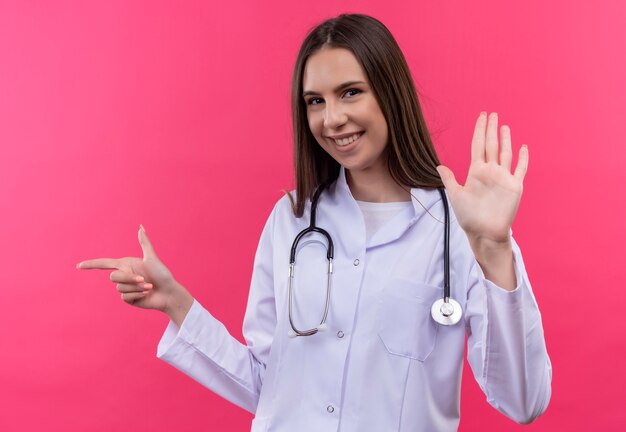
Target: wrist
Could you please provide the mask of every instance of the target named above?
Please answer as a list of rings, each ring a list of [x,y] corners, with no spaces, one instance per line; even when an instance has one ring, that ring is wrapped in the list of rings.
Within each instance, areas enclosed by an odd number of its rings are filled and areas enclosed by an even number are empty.
[[[169,290],[170,294],[167,298],[163,311],[178,327],[180,327],[193,303],[194,299],[184,286],[175,281]]]
[[[515,290],[517,283],[515,273],[511,238],[505,241],[477,240],[469,240],[476,259],[482,270],[485,278],[500,287],[509,291]]]
[[[482,262],[499,261],[504,257],[512,256],[512,244],[511,237],[509,236],[501,240],[497,240],[481,237],[468,237],[471,248],[477,260]]]

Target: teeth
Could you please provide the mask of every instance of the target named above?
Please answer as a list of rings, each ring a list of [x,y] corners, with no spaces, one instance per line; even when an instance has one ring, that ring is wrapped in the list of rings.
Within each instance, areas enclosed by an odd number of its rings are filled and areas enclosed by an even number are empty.
[[[353,142],[357,139],[363,134],[361,133],[356,133],[350,137],[342,139],[334,139],[334,140],[337,145],[344,146],[349,144]]]

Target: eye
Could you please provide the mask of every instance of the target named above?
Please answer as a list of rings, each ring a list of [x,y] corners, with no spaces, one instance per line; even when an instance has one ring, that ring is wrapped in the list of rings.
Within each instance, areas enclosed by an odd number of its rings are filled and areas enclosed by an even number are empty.
[[[354,88],[352,88],[345,91],[344,95],[354,96],[362,92],[361,91],[361,90]]]
[[[306,102],[307,105],[316,105],[322,102],[319,101],[324,101],[320,98],[310,98],[312,99],[308,99]]]

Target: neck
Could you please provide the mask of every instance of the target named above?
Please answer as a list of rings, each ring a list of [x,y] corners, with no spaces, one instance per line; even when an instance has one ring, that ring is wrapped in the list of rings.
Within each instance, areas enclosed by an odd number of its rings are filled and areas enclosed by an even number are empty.
[[[409,188],[403,187],[396,183],[389,172],[386,166],[377,170],[373,169],[358,171],[353,170],[351,171],[346,170],[346,179],[351,192],[354,198],[359,201],[372,202],[392,202],[409,201],[411,200]]]

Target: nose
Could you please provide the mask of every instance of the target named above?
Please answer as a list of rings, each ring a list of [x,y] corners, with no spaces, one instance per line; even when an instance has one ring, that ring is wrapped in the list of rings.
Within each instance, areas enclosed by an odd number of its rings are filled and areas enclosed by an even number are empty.
[[[336,104],[327,102],[326,107],[324,114],[324,127],[327,129],[336,129],[347,122],[347,116],[341,107]]]

